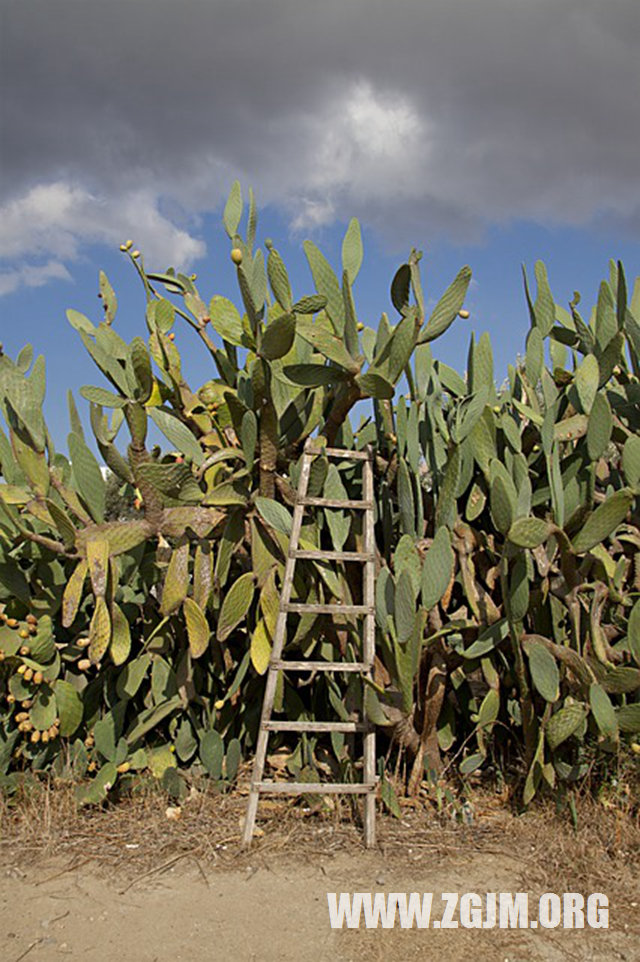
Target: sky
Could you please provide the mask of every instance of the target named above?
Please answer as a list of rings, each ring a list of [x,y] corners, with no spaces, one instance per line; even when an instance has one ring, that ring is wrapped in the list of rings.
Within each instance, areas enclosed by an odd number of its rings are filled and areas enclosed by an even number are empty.
[[[565,306],[577,288],[590,309],[611,257],[622,260],[630,279],[640,273],[640,9],[637,0],[379,0],[81,0],[0,0],[0,341],[12,358],[27,341],[47,358],[48,388],[45,412],[56,443],[63,445],[67,430],[66,389],[104,383],[64,316],[70,306],[99,321],[98,270],[105,270],[119,298],[116,328],[127,339],[146,332],[141,286],[118,246],[129,237],[144,254],[147,269],[195,271],[201,295],[225,294],[241,304],[220,215],[233,180],[255,191],[259,209],[258,244],[270,236],[287,262],[296,298],[314,290],[301,243],[311,237],[339,270],[341,239],[352,215],[361,222],[366,256],[354,292],[359,319],[376,328],[382,310],[396,320],[388,292],[393,275],[413,246],[423,251],[423,283],[429,304],[437,299],[464,263],[474,271],[467,305],[471,314],[433,345],[435,355],[464,372],[469,335],[490,332],[499,382],[524,345],[528,323],[520,267],[545,260],[556,300]],[[192,331],[177,329],[187,378],[195,389],[213,373]],[[88,405],[78,399],[86,423]]]

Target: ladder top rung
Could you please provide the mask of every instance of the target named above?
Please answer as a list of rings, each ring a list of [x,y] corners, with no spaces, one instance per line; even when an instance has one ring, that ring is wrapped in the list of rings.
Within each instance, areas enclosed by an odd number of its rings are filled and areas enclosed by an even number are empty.
[[[283,605],[284,610],[292,613],[339,614],[375,614],[375,607],[363,605],[320,604],[302,603],[289,603]]]
[[[364,722],[342,721],[331,722],[327,721],[275,721],[270,720],[264,722],[261,727],[263,731],[318,732],[336,732],[349,733],[366,731],[370,730],[370,726]]]
[[[306,496],[299,499],[298,503],[305,506],[328,507],[350,509],[373,510],[373,502],[365,500],[328,498]]]
[[[269,792],[285,794],[337,794],[341,793],[348,794],[368,794],[376,791],[376,783],[369,784],[359,783],[355,784],[349,783],[305,783],[262,781],[255,786],[259,792]]]
[[[372,666],[368,665],[364,662],[334,662],[302,660],[297,661],[281,659],[274,659],[270,664],[270,669],[279,669],[295,671],[314,671],[337,672],[341,671],[350,672],[368,671]]]
[[[315,560],[333,560],[358,561],[375,561],[375,555],[367,552],[351,551],[344,551],[312,549],[294,549],[289,553],[295,558]]]
[[[366,451],[343,449],[328,447],[319,447],[317,448],[312,448],[307,452],[312,455],[320,455],[324,454],[329,457],[350,460],[371,460],[370,454]]]

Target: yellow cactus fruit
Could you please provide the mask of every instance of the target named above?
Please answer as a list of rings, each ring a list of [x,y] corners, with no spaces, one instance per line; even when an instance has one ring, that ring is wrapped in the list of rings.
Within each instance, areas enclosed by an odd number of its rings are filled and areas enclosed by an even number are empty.
[[[30,625],[37,625],[38,621],[37,617],[32,614],[28,614],[25,619],[26,623]]]
[[[129,239],[125,242],[124,246],[126,250],[130,250],[133,245],[133,240]]]
[[[48,729],[49,735],[51,740],[53,740],[57,737],[59,733],[58,729],[54,726],[52,726]]]
[[[175,334],[174,332],[170,332],[168,335],[168,339],[172,342],[175,341]]]
[[[79,670],[83,672],[88,670],[91,666],[91,661],[88,659],[80,659],[77,664]]]
[[[77,647],[78,647],[82,649],[88,647],[90,643],[90,639],[88,638],[79,638],[76,643]]]
[[[89,735],[85,738],[84,743],[85,747],[90,748],[94,746],[95,742],[94,741],[94,737],[91,735]]]
[[[39,742],[41,738],[41,732],[37,730],[32,732],[30,740],[34,744]]]
[[[17,619],[13,618],[7,618],[6,622],[7,626],[11,628],[15,628],[17,627],[19,623]]]
[[[233,263],[239,266],[242,262],[243,258],[243,252],[238,248],[233,248],[230,255]]]
[[[31,708],[33,704],[33,700],[31,699],[27,699],[21,702],[21,707],[26,710],[27,710]]]
[[[43,743],[47,743],[51,740],[50,739],[48,731],[44,731],[43,733],[42,731],[41,739]]]
[[[29,646],[24,645],[20,648],[19,652],[21,656],[27,656],[30,654],[30,650],[31,650]]]
[[[3,662],[5,659],[5,654],[3,650],[1,648],[0,651],[0,662]]]
[[[358,322],[357,325],[357,330],[359,331],[363,331],[365,327],[364,323],[362,322]]]
[[[223,709],[221,708],[223,707],[225,702],[224,699],[217,699],[214,706],[217,710]]]
[[[27,666],[23,664],[22,664],[18,666],[17,671],[18,674],[24,675],[27,670]]]
[[[469,310],[465,309],[462,309],[458,312],[458,316],[463,319],[467,319],[471,316]]]
[[[15,718],[18,723],[20,723],[28,719],[28,712],[23,711],[16,714]]]
[[[33,677],[33,683],[36,685],[41,685],[44,679],[43,673],[40,671],[36,671]]]
[[[124,762],[118,766],[117,767],[117,772],[121,774],[123,774],[129,771],[130,767],[131,767],[129,762]]]
[[[32,681],[34,674],[33,669],[29,668],[27,668],[24,672],[23,674],[24,680],[28,682]]]
[[[13,704],[17,701],[16,700],[15,696],[12,694],[8,694],[7,697],[7,701],[9,704]]]
[[[632,742],[631,744],[631,748],[634,753],[640,755],[640,744],[636,742]]]
[[[135,259],[138,259],[140,256],[140,251],[136,249],[137,250],[132,251],[131,257]]]

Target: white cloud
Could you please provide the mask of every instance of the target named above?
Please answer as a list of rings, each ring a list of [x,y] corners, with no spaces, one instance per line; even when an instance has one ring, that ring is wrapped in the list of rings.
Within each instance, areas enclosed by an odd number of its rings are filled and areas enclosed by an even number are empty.
[[[41,287],[53,279],[71,281],[71,276],[65,265],[57,261],[51,260],[41,265],[27,265],[14,269],[0,272],[0,296],[11,293],[24,286],[29,287]]]
[[[59,269],[66,270],[60,262],[68,263],[80,256],[84,244],[100,243],[116,247],[130,235],[151,260],[163,264],[173,264],[185,270],[206,253],[204,243],[178,227],[160,213],[158,198],[149,190],[132,191],[116,196],[96,196],[83,187],[59,181],[34,187],[21,196],[11,200],[0,209],[0,257],[11,259],[51,256],[57,260]],[[34,286],[33,278],[46,278],[45,268],[27,264],[1,275],[0,293],[7,293],[24,284]],[[45,267],[50,271],[49,278],[62,276],[52,271],[51,262]]]
[[[429,150],[428,125],[408,96],[379,90],[368,80],[359,79],[327,103],[321,111],[301,121],[296,117],[288,136],[307,145],[302,161],[293,172],[293,180],[288,180],[285,193],[281,191],[279,199],[288,203],[291,209],[303,207],[291,220],[295,230],[326,225],[342,215],[339,202],[347,195],[351,204],[362,206],[383,191],[389,203],[416,188],[417,156],[424,162]]]

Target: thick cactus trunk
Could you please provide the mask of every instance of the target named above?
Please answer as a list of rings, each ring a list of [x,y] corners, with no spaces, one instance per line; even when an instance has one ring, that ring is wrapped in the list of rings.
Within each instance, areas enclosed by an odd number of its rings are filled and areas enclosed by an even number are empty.
[[[276,410],[272,401],[265,399],[260,416],[260,431],[259,446],[260,494],[265,497],[274,498],[275,492],[275,474],[277,461],[278,439],[278,422]]]

